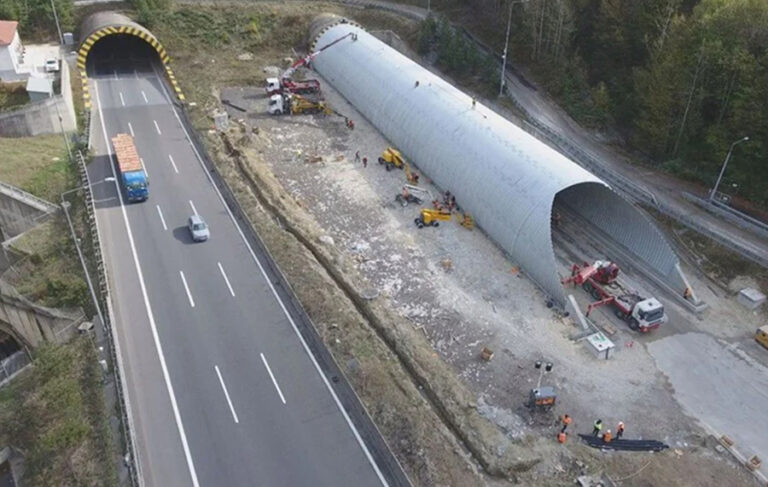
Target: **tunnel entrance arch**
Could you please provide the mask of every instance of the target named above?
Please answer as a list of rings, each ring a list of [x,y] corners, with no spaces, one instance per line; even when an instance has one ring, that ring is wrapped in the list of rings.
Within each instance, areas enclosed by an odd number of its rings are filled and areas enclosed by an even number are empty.
[[[149,30],[125,16],[114,12],[98,12],[86,18],[83,22],[80,30],[81,34],[77,57],[77,67],[80,72],[86,109],[90,110],[92,103],[89,89],[87,64],[94,47],[103,39],[116,36],[129,36],[141,40],[154,50],[163,66],[165,73],[179,101],[184,102],[185,98],[170,67],[170,57],[162,44]]]

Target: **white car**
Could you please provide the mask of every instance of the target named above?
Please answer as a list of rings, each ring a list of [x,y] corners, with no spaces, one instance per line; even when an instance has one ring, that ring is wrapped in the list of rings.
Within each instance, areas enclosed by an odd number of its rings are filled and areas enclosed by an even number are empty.
[[[52,59],[54,58],[46,60],[46,61],[44,65],[45,72],[48,73],[57,72],[60,70],[59,61],[58,59]]]

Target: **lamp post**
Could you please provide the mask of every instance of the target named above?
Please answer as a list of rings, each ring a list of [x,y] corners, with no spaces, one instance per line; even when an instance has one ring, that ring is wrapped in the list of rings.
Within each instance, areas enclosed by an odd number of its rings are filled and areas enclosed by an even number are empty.
[[[509,38],[510,34],[512,14],[512,6],[516,4],[522,3],[526,3],[530,0],[518,0],[512,1],[509,5],[509,12],[507,25],[506,30],[506,37],[504,49],[502,59],[502,67],[500,79],[500,83],[499,96],[503,95],[503,91],[505,83],[505,75],[507,58]]]
[[[77,251],[79,259],[85,275],[87,285],[95,308],[101,322],[101,326],[105,326],[103,315],[97,299],[87,267],[85,263],[84,257],[69,214],[69,208],[71,205],[64,197],[65,195],[83,189],[87,185],[83,185],[64,192],[61,195],[61,206],[64,211],[75,247]],[[116,181],[115,177],[107,177],[101,181],[88,185],[91,187],[97,184]]]
[[[51,0],[51,4],[52,10],[54,17],[60,41],[60,45],[63,45],[64,43],[61,29],[57,13],[54,0]]]
[[[748,135],[732,143],[725,159],[718,177],[714,186],[710,193],[708,201],[711,203],[713,202],[718,188],[720,184],[733,150],[736,145],[749,140]]]

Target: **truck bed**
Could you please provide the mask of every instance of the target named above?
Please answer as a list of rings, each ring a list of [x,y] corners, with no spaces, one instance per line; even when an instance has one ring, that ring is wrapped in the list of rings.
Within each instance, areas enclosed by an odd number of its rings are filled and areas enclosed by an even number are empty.
[[[140,158],[138,154],[132,137],[127,134],[117,134],[112,140],[119,167],[121,173],[143,170]]]

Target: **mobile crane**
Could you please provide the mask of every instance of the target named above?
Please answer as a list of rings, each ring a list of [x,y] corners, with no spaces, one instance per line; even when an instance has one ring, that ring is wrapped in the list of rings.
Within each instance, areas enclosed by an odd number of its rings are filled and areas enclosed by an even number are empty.
[[[280,78],[267,78],[265,88],[268,96],[285,93],[300,94],[320,93],[320,84],[318,80],[312,79],[300,81],[294,81],[292,77],[296,70],[301,67],[309,65],[310,62],[322,52],[349,37],[354,41],[357,40],[357,34],[350,32],[302,58],[298,59],[282,74]]]
[[[593,265],[585,262],[581,265],[573,264],[570,277],[562,280],[563,285],[579,285],[596,300],[588,306],[586,314],[588,317],[592,310],[598,307],[609,304],[613,306],[616,316],[627,322],[632,330],[639,331],[645,333],[657,328],[666,323],[667,319],[663,305],[654,297],[647,298],[627,289],[619,280],[619,266],[613,262],[605,261],[596,261]]]

